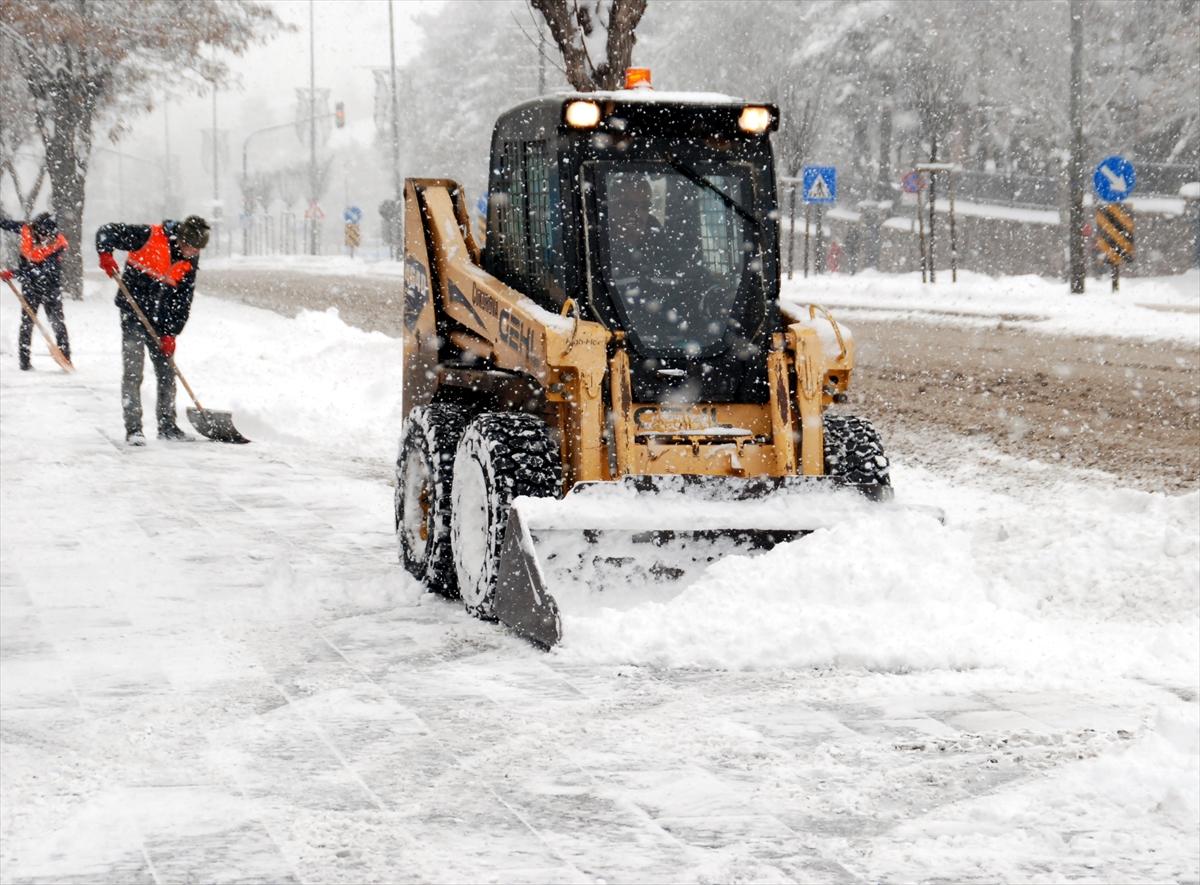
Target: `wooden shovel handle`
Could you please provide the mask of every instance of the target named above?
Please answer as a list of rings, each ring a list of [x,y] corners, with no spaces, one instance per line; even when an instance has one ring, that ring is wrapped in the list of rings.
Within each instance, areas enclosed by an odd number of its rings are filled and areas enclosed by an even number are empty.
[[[11,280],[6,280],[7,284],[19,301],[23,309],[45,339],[50,349],[52,357],[58,365],[66,371],[70,372],[74,370],[73,365],[38,319],[35,312]]]
[[[137,317],[141,322],[158,350],[167,360],[172,370],[184,387],[198,410],[204,411],[198,399],[172,357],[162,352],[161,341],[149,320],[126,287],[120,275],[112,277],[116,282],[121,292]]]

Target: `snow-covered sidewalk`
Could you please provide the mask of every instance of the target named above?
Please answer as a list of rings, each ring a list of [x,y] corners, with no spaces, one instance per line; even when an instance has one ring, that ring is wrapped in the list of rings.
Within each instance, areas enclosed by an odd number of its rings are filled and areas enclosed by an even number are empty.
[[[690,597],[577,622],[560,651],[547,655],[418,588],[396,564],[391,523],[391,465],[398,428],[399,342],[347,327],[329,312],[292,318],[200,296],[178,360],[207,407],[228,408],[253,445],[121,443],[117,314],[106,293],[66,305],[79,373],[61,375],[35,339],[35,373],[15,371],[16,305],[0,302],[0,843],[2,881],[646,881],[1193,880],[1200,874],[1200,727],[1196,702],[1200,634],[1200,499],[1099,488],[1048,466],[1013,464],[985,449],[944,449],[939,470],[899,462],[895,478],[904,500],[944,507],[948,525],[880,518],[718,566]]]

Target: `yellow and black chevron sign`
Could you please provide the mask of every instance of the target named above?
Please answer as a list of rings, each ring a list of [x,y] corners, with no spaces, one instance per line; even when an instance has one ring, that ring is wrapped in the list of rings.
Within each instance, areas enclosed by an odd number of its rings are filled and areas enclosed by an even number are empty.
[[[1107,263],[1114,266],[1132,261],[1135,255],[1134,220],[1132,211],[1117,203],[1109,203],[1100,207],[1096,212],[1097,250],[1103,253]]]

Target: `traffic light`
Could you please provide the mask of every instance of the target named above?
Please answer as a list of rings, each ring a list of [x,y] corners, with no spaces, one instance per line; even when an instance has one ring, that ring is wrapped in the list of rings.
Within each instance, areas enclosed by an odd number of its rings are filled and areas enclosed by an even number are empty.
[[[344,128],[345,124],[345,111],[343,102],[337,102],[335,106],[335,124],[337,128]]]

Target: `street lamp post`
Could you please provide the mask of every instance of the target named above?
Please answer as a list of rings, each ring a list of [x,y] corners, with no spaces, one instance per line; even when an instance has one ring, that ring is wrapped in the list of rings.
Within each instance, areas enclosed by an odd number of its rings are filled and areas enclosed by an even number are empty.
[[[390,54],[391,106],[392,156],[394,194],[398,200],[401,193],[401,184],[399,164],[399,136],[397,80],[395,53],[394,17],[392,0],[389,0],[388,8],[389,18]]]
[[[310,0],[310,88],[309,92],[310,106],[310,213],[314,216],[310,219],[309,234],[309,252],[312,256],[317,254],[317,219],[312,209],[315,205],[317,200],[316,128],[315,87],[315,51],[314,0]]]

